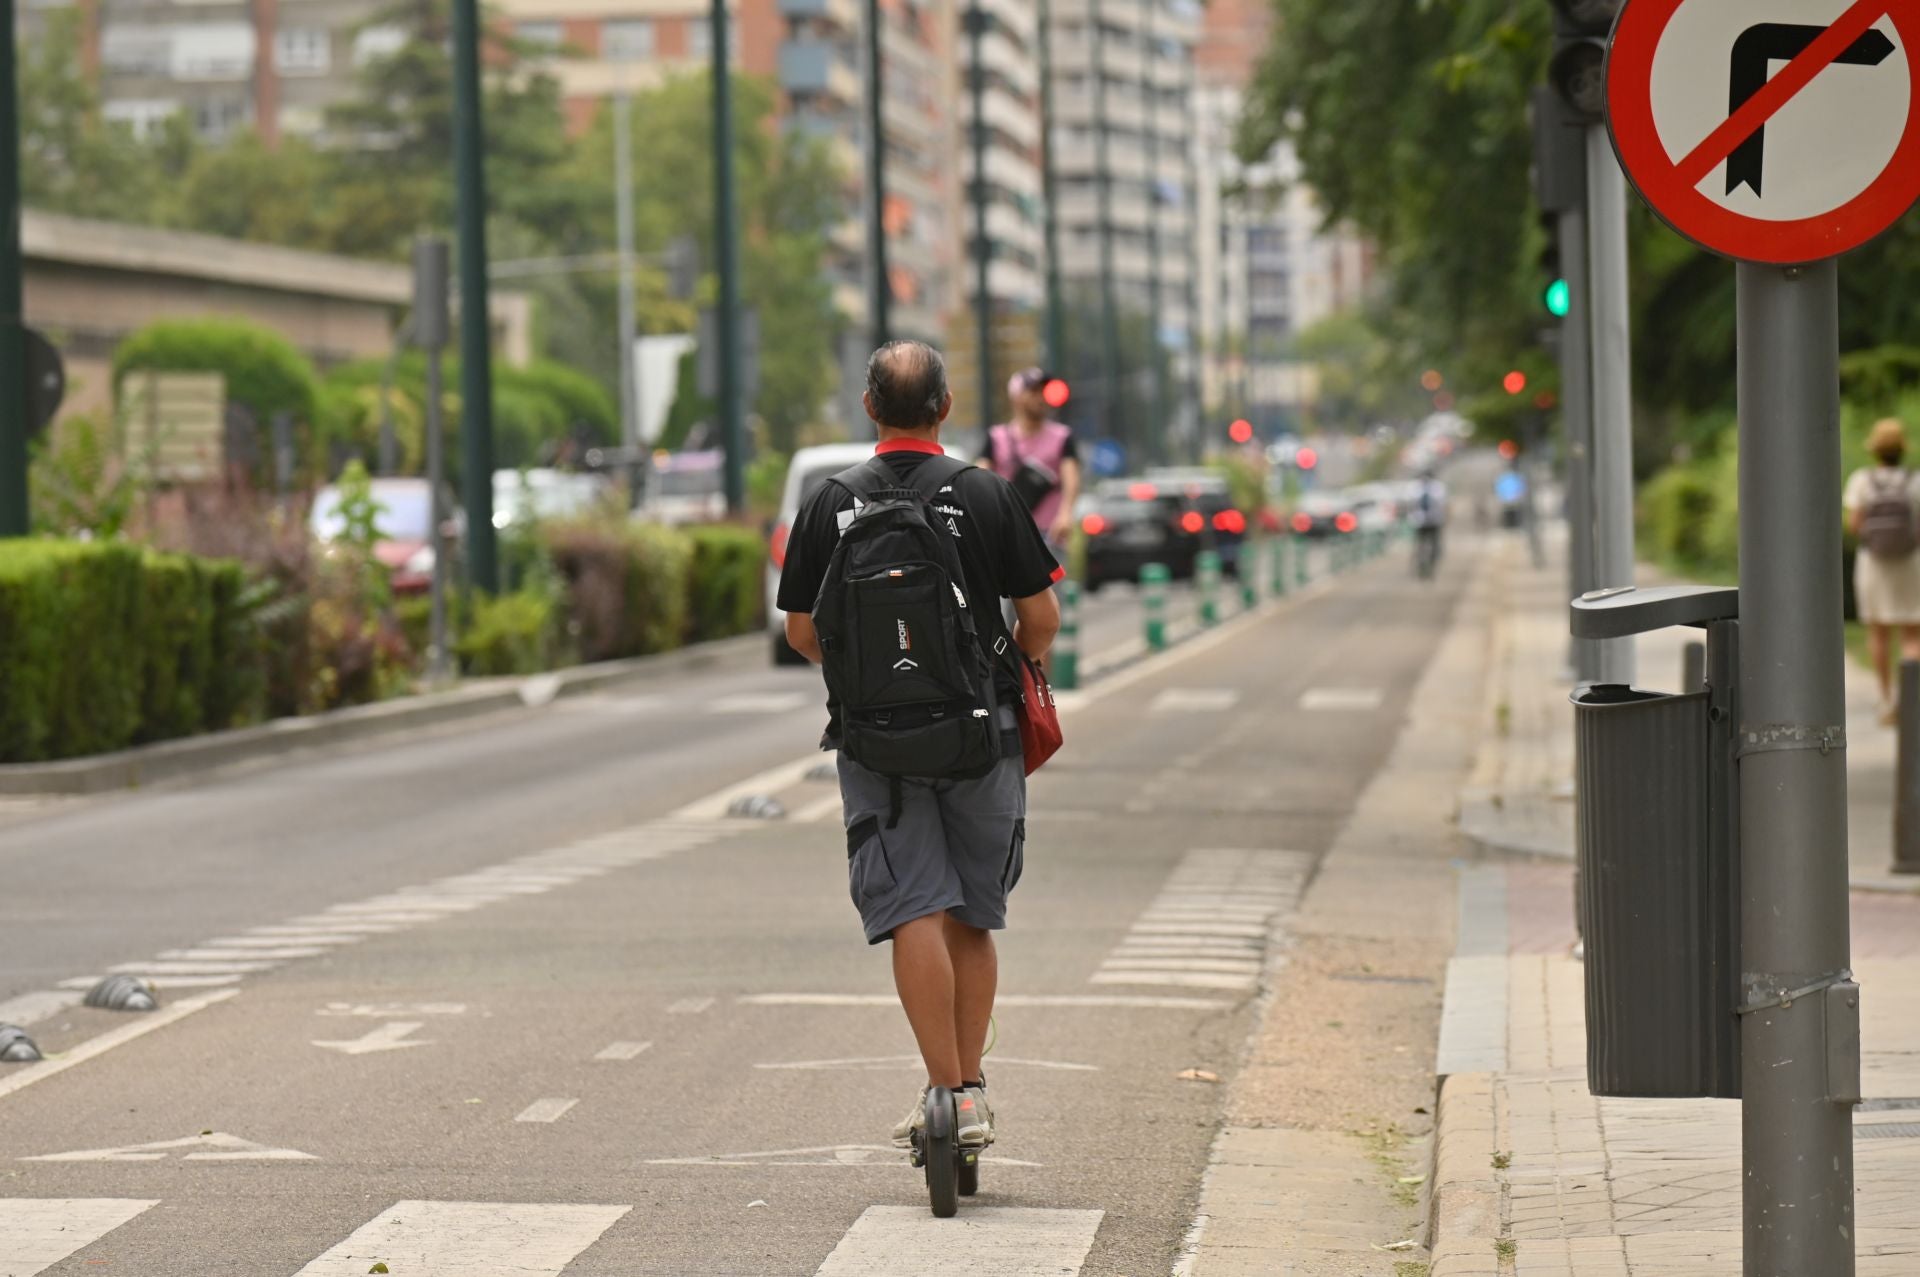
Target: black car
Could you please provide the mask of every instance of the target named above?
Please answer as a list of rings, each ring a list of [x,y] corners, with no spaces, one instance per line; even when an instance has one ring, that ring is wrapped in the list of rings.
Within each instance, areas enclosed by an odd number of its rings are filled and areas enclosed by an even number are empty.
[[[1150,563],[1164,564],[1174,579],[1192,579],[1200,550],[1212,549],[1219,553],[1224,573],[1237,576],[1240,553],[1249,522],[1234,506],[1223,482],[1213,482],[1126,480],[1105,483],[1081,508],[1080,526],[1086,544],[1084,586],[1091,593],[1112,580],[1138,581],[1141,569]]]

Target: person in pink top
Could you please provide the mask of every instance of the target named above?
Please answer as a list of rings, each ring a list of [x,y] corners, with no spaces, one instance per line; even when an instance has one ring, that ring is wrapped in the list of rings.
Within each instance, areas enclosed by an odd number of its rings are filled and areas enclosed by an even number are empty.
[[[991,427],[985,450],[976,462],[1008,480],[1029,506],[1037,527],[1059,555],[1071,534],[1073,509],[1081,488],[1081,467],[1072,428],[1050,418],[1045,388],[1056,379],[1037,366],[1013,375],[1008,388],[1013,410],[1013,420]]]

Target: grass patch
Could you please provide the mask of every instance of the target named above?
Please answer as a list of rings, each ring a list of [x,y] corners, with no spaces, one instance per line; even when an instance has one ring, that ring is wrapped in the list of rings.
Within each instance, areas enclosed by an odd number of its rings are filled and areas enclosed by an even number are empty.
[[[1512,1163],[1512,1154],[1508,1152],[1496,1152],[1492,1157],[1492,1165],[1495,1170],[1508,1170]]]
[[[1394,1277],[1429,1277],[1430,1271],[1430,1265],[1425,1261],[1396,1261],[1394,1268]]]
[[[1410,1208],[1418,1207],[1420,1187],[1426,1176],[1409,1174],[1402,1154],[1408,1143],[1407,1135],[1396,1123],[1384,1123],[1354,1132],[1366,1147],[1369,1158],[1386,1178],[1389,1195],[1397,1205]]]
[[[1517,1261],[1517,1241],[1509,1238],[1504,1238],[1495,1241],[1494,1246],[1496,1257],[1503,1266],[1511,1266]]]

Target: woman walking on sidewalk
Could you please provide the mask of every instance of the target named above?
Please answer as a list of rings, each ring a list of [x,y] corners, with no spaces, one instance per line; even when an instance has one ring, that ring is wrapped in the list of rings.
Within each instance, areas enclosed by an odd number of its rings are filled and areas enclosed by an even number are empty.
[[[1896,716],[1891,650],[1893,628],[1900,628],[1904,659],[1920,661],[1920,552],[1920,476],[1903,465],[1906,441],[1902,422],[1889,417],[1874,424],[1866,446],[1879,465],[1859,468],[1848,480],[1842,499],[1848,525],[1859,541],[1854,580],[1858,617],[1868,628],[1869,650],[1880,688],[1882,724],[1892,724]]]

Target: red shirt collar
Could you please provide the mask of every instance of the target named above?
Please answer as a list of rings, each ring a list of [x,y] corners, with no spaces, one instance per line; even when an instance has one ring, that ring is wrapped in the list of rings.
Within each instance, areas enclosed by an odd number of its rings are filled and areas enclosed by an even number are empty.
[[[942,455],[944,450],[938,442],[908,437],[901,437],[880,442],[875,449],[877,456],[897,452],[911,452],[935,455]]]

